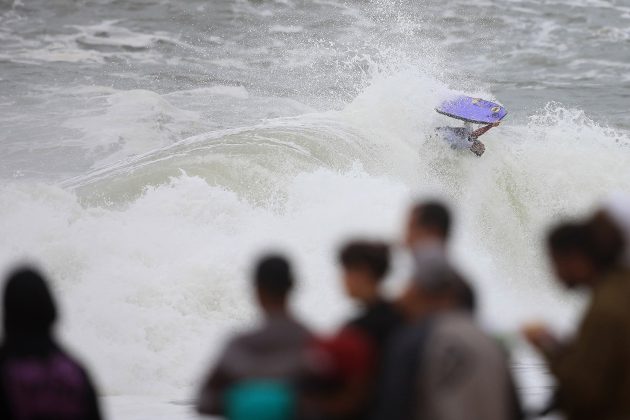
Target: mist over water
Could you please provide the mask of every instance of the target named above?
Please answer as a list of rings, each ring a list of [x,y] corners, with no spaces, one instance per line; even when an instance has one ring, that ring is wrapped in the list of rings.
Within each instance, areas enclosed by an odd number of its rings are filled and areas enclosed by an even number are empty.
[[[458,210],[453,248],[455,257],[481,291],[483,323],[510,337],[524,320],[544,319],[563,330],[570,328],[580,304],[557,291],[549,273],[541,241],[548,225],[559,217],[583,214],[611,190],[630,191],[630,125],[625,115],[630,89],[628,48],[630,8],[619,2],[476,2],[348,1],[201,1],[179,2],[103,0],[87,3],[0,0],[0,266],[5,270],[20,259],[37,262],[51,275],[64,311],[63,335],[93,367],[106,395],[154,395],[162,399],[186,398],[227,334],[256,319],[248,284],[252,260],[266,249],[286,251],[294,258],[301,282],[294,306],[303,318],[326,331],[351,309],[341,294],[334,262],[336,247],[347,238],[362,234],[398,241],[407,205],[415,197],[440,195]],[[436,127],[453,122],[433,111],[436,104],[454,92],[499,100],[511,112],[503,124],[483,138],[488,150],[482,158],[453,151],[431,135]],[[399,282],[405,275],[403,268],[391,276]]]

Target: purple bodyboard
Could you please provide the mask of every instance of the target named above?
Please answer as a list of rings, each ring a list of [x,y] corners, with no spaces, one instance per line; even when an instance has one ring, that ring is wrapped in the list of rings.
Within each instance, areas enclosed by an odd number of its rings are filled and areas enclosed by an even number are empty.
[[[485,100],[461,95],[445,101],[435,109],[437,112],[451,117],[473,123],[484,124],[496,123],[502,120],[507,114],[507,110],[501,105]]]

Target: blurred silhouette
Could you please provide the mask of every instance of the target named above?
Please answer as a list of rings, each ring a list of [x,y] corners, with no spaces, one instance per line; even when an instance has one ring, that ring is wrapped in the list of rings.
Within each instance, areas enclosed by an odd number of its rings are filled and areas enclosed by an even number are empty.
[[[238,335],[229,342],[201,389],[197,404],[198,411],[203,414],[223,415],[234,420],[257,418],[265,420],[277,420],[294,418],[297,407],[297,402],[294,390],[294,383],[300,371],[305,347],[311,336],[308,330],[291,315],[288,308],[288,299],[294,283],[290,265],[283,256],[271,255],[261,259],[256,268],[254,278],[257,300],[264,317],[262,325],[251,331]]]
[[[416,266],[422,266],[424,262],[418,259],[447,258],[447,250],[452,224],[451,213],[446,205],[438,201],[417,202],[411,207],[407,221],[405,236],[405,244],[414,255]],[[458,297],[461,307],[472,313],[476,312],[476,298],[474,289],[466,281],[462,281],[458,290]]]
[[[390,263],[389,250],[387,244],[360,240],[347,243],[339,252],[338,258],[343,270],[343,281],[347,295],[361,305],[360,313],[345,324],[335,337],[328,339],[320,339],[312,349],[320,360],[330,360],[327,364],[320,363],[310,373],[317,381],[328,385],[318,389],[310,388],[308,411],[317,412],[323,418],[348,419],[357,419],[368,418],[375,406],[378,398],[377,387],[381,380],[383,359],[390,336],[403,323],[403,317],[396,308],[383,297],[380,289],[388,271]]]
[[[379,366],[391,335],[404,321],[403,316],[397,308],[385,299],[381,291],[381,285],[387,275],[390,264],[389,247],[383,243],[363,241],[356,241],[346,244],[339,253],[339,260],[343,268],[343,279],[346,291],[349,297],[361,305],[360,313],[346,324],[345,329],[353,329],[366,335],[374,347]]]
[[[451,227],[451,215],[449,210],[443,203],[436,201],[417,202],[410,210],[406,226],[405,243],[412,250],[419,248],[432,248],[441,250],[445,250],[449,236]]]
[[[561,342],[543,325],[529,325],[524,328],[525,336],[547,359],[551,371],[556,378],[558,386],[555,398],[555,406],[565,413],[569,420],[594,419],[615,419],[630,418],[630,316],[630,272],[619,262],[625,246],[622,233],[613,220],[605,211],[599,211],[585,223],[564,223],[552,229],[548,237],[549,252],[557,277],[569,288],[585,288],[591,292],[590,302],[574,340]]]
[[[475,324],[471,312],[462,306],[462,288],[469,288],[443,255],[435,254],[431,250],[426,254],[417,256],[418,265],[401,301],[411,324],[397,333],[392,343],[386,369],[383,394],[375,419],[399,419],[422,418],[439,420],[456,419],[511,419],[520,417],[520,408],[513,389],[506,356],[499,344],[489,337]]]
[[[46,419],[65,420],[88,420],[101,418],[99,406],[94,388],[86,371],[58,345],[53,333],[53,328],[57,318],[57,310],[48,286],[39,272],[27,267],[15,269],[9,276],[5,288],[3,305],[4,339],[0,348],[0,419],[36,420]]]

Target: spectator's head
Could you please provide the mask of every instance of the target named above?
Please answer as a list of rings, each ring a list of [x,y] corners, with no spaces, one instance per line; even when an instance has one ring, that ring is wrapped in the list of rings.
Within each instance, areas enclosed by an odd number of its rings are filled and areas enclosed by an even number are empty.
[[[427,241],[435,241],[446,242],[449,235],[451,223],[451,217],[448,208],[440,202],[431,201],[429,202],[419,203],[413,206],[410,212],[408,221],[405,241],[408,247],[415,247]]]
[[[618,265],[624,250],[624,239],[621,230],[605,212],[599,211],[585,223],[564,223],[557,226],[551,231],[548,237],[549,250],[557,276],[567,287],[590,286],[604,274]]]
[[[42,275],[37,271],[29,267],[20,267],[9,274],[4,291],[3,314],[5,339],[9,340],[23,338],[42,337],[48,337],[57,318],[57,310],[50,291]]]
[[[431,252],[426,255],[416,255],[416,269],[403,295],[402,306],[409,318],[416,319],[431,313],[446,310],[461,309],[470,310],[474,305],[474,293],[465,294],[467,291],[472,292],[470,288],[466,289],[466,285],[461,277],[446,259],[444,254]]]
[[[551,230],[548,236],[548,245],[550,254],[556,275],[566,286],[570,288],[591,283],[597,272],[597,266],[594,256],[594,246],[590,231],[587,226],[577,223],[562,223]]]
[[[278,255],[269,255],[262,258],[257,264],[254,277],[258,300],[261,306],[265,312],[284,311],[286,307],[287,298],[293,286],[294,282],[290,265],[285,257]]]
[[[343,268],[343,277],[346,290],[349,296],[358,300],[368,303],[379,298],[379,287],[386,275],[389,268],[389,250],[387,245],[379,242],[361,241],[354,241],[346,244],[340,251],[338,255],[339,261]]]
[[[593,243],[593,257],[599,272],[605,272],[618,265],[625,248],[625,241],[622,229],[612,216],[606,211],[602,210],[597,212],[586,222],[586,226],[590,233]]]

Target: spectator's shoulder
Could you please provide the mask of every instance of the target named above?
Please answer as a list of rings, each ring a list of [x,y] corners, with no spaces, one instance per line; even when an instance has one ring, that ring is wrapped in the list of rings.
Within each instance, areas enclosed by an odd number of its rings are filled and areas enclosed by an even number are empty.
[[[224,352],[227,353],[250,345],[255,339],[259,334],[259,332],[255,330],[248,330],[236,334],[227,341],[226,343]]]
[[[621,270],[610,273],[607,277],[603,279],[593,294],[593,300],[588,314],[602,319],[607,319],[610,321],[621,320],[630,322],[630,272]]]

